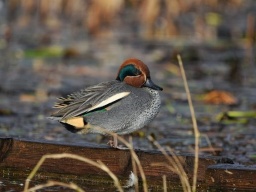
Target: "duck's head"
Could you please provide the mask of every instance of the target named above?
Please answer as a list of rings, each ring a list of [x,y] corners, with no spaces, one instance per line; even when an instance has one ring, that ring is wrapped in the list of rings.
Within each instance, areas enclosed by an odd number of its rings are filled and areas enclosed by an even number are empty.
[[[133,58],[127,60],[120,66],[116,80],[122,81],[131,86],[139,88],[144,87],[148,87],[155,90],[159,90],[162,91],[163,89],[157,85],[153,83],[153,82],[150,77],[150,72],[146,64],[145,64],[140,60]]]

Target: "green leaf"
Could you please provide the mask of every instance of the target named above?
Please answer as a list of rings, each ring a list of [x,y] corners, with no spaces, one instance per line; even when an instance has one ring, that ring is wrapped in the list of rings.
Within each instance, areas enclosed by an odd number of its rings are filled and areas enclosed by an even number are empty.
[[[252,118],[256,118],[256,111],[227,111],[229,112],[224,112],[217,115],[216,118],[217,121],[220,122],[227,124],[237,123],[241,124],[245,124],[246,123]]]
[[[221,15],[217,13],[213,12],[210,12],[206,14],[206,20],[207,24],[214,26],[219,26],[221,24],[222,20]]]
[[[28,58],[45,58],[58,57],[62,57],[64,52],[62,47],[58,46],[50,46],[52,47],[47,47],[41,48],[30,50],[25,50],[23,53],[23,57]]]

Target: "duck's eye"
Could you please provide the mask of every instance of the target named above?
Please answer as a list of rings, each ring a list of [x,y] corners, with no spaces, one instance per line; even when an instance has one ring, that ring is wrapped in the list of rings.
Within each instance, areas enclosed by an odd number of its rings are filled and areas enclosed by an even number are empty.
[[[133,64],[129,64],[131,65],[126,65],[125,67],[120,70],[119,74],[117,79],[123,81],[126,76],[137,76],[141,74],[141,71],[136,68]]]

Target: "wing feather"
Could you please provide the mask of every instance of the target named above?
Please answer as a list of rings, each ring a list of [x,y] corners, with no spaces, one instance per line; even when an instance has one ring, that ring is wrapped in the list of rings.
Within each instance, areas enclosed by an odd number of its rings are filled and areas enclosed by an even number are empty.
[[[130,92],[125,91],[121,89],[122,83],[121,85],[119,81],[113,80],[115,81],[104,82],[94,86],[89,87],[80,91],[67,96],[67,98],[59,98],[60,101],[53,107],[60,109],[51,115],[53,117],[61,117],[61,120],[69,118],[78,116],[89,112],[93,110],[96,110],[110,104],[127,96]]]

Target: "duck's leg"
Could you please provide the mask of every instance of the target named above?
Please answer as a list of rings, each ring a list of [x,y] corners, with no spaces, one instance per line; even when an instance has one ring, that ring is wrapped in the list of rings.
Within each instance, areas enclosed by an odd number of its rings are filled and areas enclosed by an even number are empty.
[[[118,147],[118,142],[117,135],[114,135],[113,138],[113,140],[109,140],[108,144],[112,147],[118,149],[127,149],[129,148],[119,145]]]
[[[118,143],[117,138],[116,136],[113,136],[113,139],[110,139],[107,144],[111,147],[116,148],[117,148]]]
[[[114,148],[118,148],[118,140],[116,135],[114,135],[113,138],[113,140],[109,140],[107,144]]]

